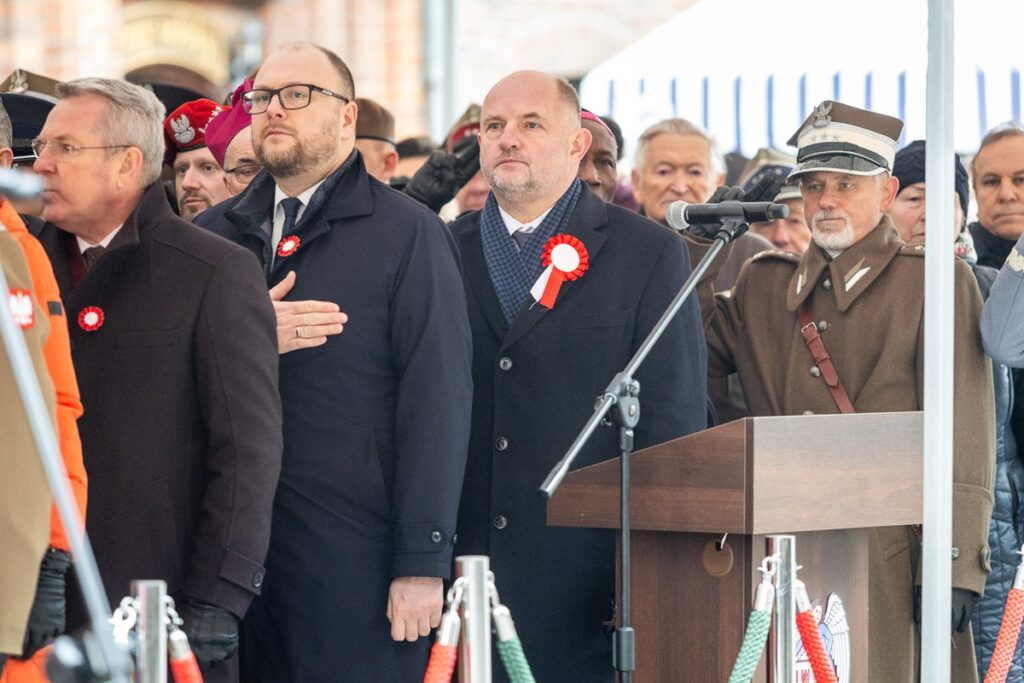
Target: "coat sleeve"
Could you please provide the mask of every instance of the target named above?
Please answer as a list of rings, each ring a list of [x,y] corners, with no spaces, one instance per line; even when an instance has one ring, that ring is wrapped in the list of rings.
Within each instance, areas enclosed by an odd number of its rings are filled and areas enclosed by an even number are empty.
[[[955,327],[953,494],[953,546],[960,551],[953,560],[952,585],[982,594],[990,566],[990,549],[988,543],[988,528],[992,512],[995,463],[995,412],[991,365],[983,350],[977,322],[983,305],[974,277],[966,263],[958,260],[956,264]]]
[[[692,295],[686,300],[637,373],[636,379],[640,382],[641,417],[637,429],[637,449],[650,446],[704,429],[707,425],[706,395],[707,351],[697,299]],[[632,351],[636,351],[667,309],[691,272],[689,257],[684,243],[671,234],[664,242],[661,252],[648,278],[640,299]]]
[[[241,618],[263,583],[263,564],[269,542],[272,504],[280,471],[283,445],[281,404],[278,388],[278,354],[274,313],[257,261],[242,249],[234,249],[216,265],[205,288],[193,342],[198,406],[208,437],[201,520],[195,534],[183,591],[189,597],[225,608]]]
[[[1022,236],[1001,268],[983,308],[981,319],[981,334],[986,352],[997,362],[1013,367],[1024,367],[1024,236]]]
[[[472,403],[472,344],[463,286],[453,254],[443,232],[445,228],[435,216],[424,216],[404,245],[389,305],[391,322],[391,350],[398,376],[395,429],[395,465],[392,505],[394,524],[391,571],[393,577],[408,576],[450,577],[456,519],[467,457]]]

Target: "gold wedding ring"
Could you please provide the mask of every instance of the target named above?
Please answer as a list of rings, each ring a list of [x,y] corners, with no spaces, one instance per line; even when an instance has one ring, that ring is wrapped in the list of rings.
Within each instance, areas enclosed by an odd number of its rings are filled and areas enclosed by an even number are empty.
[[[295,335],[297,338],[301,338],[302,336],[300,332],[300,328],[297,326],[295,329]]]

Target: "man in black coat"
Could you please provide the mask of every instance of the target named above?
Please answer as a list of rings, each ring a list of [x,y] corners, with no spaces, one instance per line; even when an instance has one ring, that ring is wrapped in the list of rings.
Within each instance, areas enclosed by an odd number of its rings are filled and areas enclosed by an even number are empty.
[[[158,180],[163,154],[163,107],[149,91],[120,80],[83,79],[65,84],[36,144],[35,170],[47,180],[43,225],[37,235],[52,261],[69,321],[73,357],[85,412],[79,423],[89,487],[87,526],[107,592],[115,603],[128,593],[133,579],[163,579],[175,599],[208,681],[237,680],[238,623],[264,582],[263,562],[269,540],[271,506],[281,460],[282,445],[274,314],[256,262],[247,251],[175,217]],[[69,630],[86,622],[81,601],[73,591],[68,608]]]
[[[600,200],[575,176],[590,142],[590,132],[581,128],[579,104],[573,87],[553,75],[521,71],[499,82],[485,98],[480,135],[481,167],[493,191],[484,208],[453,223],[452,229],[461,254],[474,344],[474,404],[470,451],[459,518],[457,553],[489,555],[500,597],[510,607],[530,663],[539,681],[612,681],[613,674],[608,622],[613,619],[615,548],[613,531],[548,527],[538,488],[591,414],[595,400],[644,340],[691,270],[683,242],[667,228]],[[636,448],[655,444],[705,428],[706,350],[696,299],[687,302],[638,372],[643,409],[636,433]],[[617,429],[599,429],[575,463],[578,467],[617,456]],[[566,254],[572,271],[557,288],[549,277]],[[505,680],[495,666],[495,680]]]
[[[425,207],[368,176],[354,144],[356,110],[351,73],[333,52],[303,42],[281,48],[266,58],[242,104],[251,111],[254,150],[266,170],[240,196],[205,211],[195,221],[251,249],[259,258],[276,297],[335,302],[349,319],[342,334],[322,334],[312,320],[278,314],[279,339],[320,337],[319,345],[281,355],[280,384],[284,414],[285,456],[274,509],[266,586],[246,621],[242,653],[245,680],[279,683],[342,680],[404,683],[422,678],[426,667],[430,629],[440,623],[443,579],[450,575],[458,500],[464,471],[471,405],[471,339],[457,265],[442,222]]]

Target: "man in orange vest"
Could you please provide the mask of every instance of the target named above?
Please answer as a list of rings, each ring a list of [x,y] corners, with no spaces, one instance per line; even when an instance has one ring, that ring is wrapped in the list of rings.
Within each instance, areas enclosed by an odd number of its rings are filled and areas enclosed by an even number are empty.
[[[30,235],[23,221],[9,201],[0,194],[0,222],[17,241],[28,263],[36,302],[49,319],[50,333],[43,347],[45,363],[56,393],[56,420],[60,449],[82,521],[85,515],[87,488],[82,452],[76,421],[83,411],[71,357],[69,335],[56,279],[47,255],[38,241]],[[0,677],[0,683],[24,683],[48,680],[44,673],[45,656],[53,639],[64,630],[64,584],[66,572],[71,562],[70,547],[55,507],[51,509],[49,549],[43,559],[35,598],[30,615],[21,658],[10,658]],[[10,168],[13,160],[11,119],[0,103],[0,168]]]

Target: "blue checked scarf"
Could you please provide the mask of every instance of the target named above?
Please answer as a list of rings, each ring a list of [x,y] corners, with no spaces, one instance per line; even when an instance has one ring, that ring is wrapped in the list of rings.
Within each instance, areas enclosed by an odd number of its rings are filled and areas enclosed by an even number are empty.
[[[581,193],[582,183],[576,178],[567,190],[559,199],[541,223],[519,251],[505,226],[493,193],[489,195],[480,217],[480,225],[483,250],[491,281],[507,322],[511,324],[526,300],[530,297],[530,288],[543,272],[541,256],[545,244],[553,235],[564,231]]]

